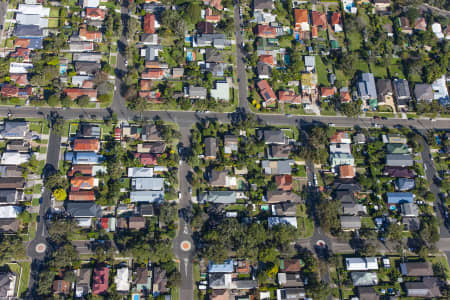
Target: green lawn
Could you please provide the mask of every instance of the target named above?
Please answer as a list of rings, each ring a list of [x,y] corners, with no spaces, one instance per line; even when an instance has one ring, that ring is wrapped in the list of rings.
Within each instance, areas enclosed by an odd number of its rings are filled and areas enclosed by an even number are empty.
[[[383,79],[387,78],[387,70],[384,66],[380,65],[377,65],[372,63],[371,65],[371,69],[373,73],[376,78],[383,78]]]
[[[308,238],[312,236],[314,232],[314,225],[312,219],[308,216],[306,206],[303,204],[299,204],[301,205],[297,205],[297,231],[298,233],[300,238]]]
[[[59,19],[55,18],[50,18],[48,21],[48,27],[51,28],[55,28],[59,26]]]
[[[40,205],[39,202],[40,199],[38,198],[33,198],[32,201],[32,206],[39,206]]]
[[[38,194],[36,193],[40,193],[42,185],[43,184],[37,184],[33,186],[33,193]]]
[[[450,277],[450,271],[447,260],[445,256],[436,256],[432,258],[431,259],[432,264],[440,264],[444,267],[444,271],[446,276],[447,281]]]
[[[307,175],[306,171],[306,167],[303,165],[299,165],[295,167],[298,170],[295,172],[295,176],[304,177],[308,176]]]
[[[39,151],[39,153],[43,154],[47,153],[47,147],[45,146],[40,146]]]
[[[348,42],[348,47],[350,51],[355,51],[360,49],[363,41],[362,34],[356,31],[352,31],[347,34]]]
[[[318,55],[316,55],[316,70],[318,78],[318,82],[319,86],[328,86],[330,85],[328,79],[328,73],[327,69],[320,56]]]
[[[180,292],[178,287],[174,287],[176,288],[171,288],[171,299],[175,300],[179,300],[180,299],[179,296],[179,292]]]
[[[390,75],[393,77],[398,77],[396,78],[404,79],[406,78],[403,72],[403,68],[401,64],[396,62],[394,59],[389,66],[388,68],[389,68]]]
[[[110,58],[110,62],[109,62],[111,66],[116,66],[117,58],[117,56],[115,55],[111,55]]]
[[[363,227],[370,228],[374,228],[376,227],[373,221],[370,217],[362,217],[361,220],[361,224],[365,226]]]
[[[52,18],[58,18],[59,16],[59,11],[60,11],[58,7],[52,7],[51,6],[50,11],[49,17]]]
[[[9,268],[17,275],[17,280],[21,279],[20,280],[16,286],[16,292],[18,297],[21,298],[22,294],[27,290],[28,286],[31,264],[30,262],[21,262],[17,264],[16,263],[8,264]],[[22,268],[22,276],[20,278],[21,271]]]
[[[369,67],[367,62],[361,59],[359,59],[356,65],[356,69],[363,72],[369,72]]]

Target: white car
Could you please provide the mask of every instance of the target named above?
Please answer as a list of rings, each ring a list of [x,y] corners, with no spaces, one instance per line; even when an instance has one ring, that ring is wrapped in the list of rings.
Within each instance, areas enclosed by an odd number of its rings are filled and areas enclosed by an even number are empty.
[[[333,123],[328,123],[328,126],[331,127],[335,127],[337,126]]]

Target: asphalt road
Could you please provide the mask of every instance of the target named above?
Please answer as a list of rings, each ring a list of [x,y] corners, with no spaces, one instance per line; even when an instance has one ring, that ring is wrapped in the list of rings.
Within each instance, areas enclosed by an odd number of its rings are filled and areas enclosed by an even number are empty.
[[[195,245],[192,236],[192,231],[187,220],[185,219],[186,213],[180,213],[179,228],[177,235],[173,243],[173,251],[179,262],[181,278],[180,299],[193,300],[193,289],[194,285],[193,274],[193,259],[195,251]],[[189,191],[190,184],[187,179],[188,174],[191,169],[188,163],[182,160],[179,169],[179,184],[181,196],[179,200],[179,210],[184,212],[191,209],[191,195]],[[180,128],[181,134],[181,138],[180,142],[182,148],[190,148],[190,130],[191,126]],[[191,248],[184,248],[187,244]]]
[[[243,109],[245,112],[249,112],[248,93],[248,84],[246,71],[245,56],[243,48],[242,50],[243,38],[241,32],[241,28],[240,7],[239,2],[240,1],[236,0],[234,4],[234,18],[235,30],[236,52],[236,72],[238,81],[239,91],[239,108]]]
[[[27,255],[33,260],[29,286],[32,291],[39,273],[40,264],[51,246],[48,244],[47,239],[48,235],[46,222],[45,222],[47,213],[51,210],[52,206],[51,199],[51,190],[45,189],[42,195],[42,202],[40,205],[39,217],[35,239],[28,244],[27,251]],[[44,179],[59,169],[59,161],[61,138],[61,136],[54,134],[51,130],[47,152],[46,164],[44,168]],[[36,251],[37,245],[44,245],[47,251],[41,252]]]

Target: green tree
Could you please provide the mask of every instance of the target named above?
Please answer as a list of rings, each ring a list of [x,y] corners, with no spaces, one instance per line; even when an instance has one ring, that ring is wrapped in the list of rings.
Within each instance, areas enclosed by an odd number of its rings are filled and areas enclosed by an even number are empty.
[[[59,98],[58,96],[54,94],[49,97],[47,101],[48,105],[52,107],[57,106],[60,102]]]
[[[81,107],[87,107],[89,105],[90,101],[90,100],[89,96],[85,95],[82,96],[77,99],[77,104]]]

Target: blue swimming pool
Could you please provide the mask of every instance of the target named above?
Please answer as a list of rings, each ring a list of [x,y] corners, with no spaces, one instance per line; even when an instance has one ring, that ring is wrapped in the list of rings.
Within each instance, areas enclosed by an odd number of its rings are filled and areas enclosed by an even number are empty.
[[[138,294],[134,294],[132,299],[135,300],[139,300],[140,299],[140,295]]]
[[[192,62],[194,60],[193,57],[193,53],[191,52],[187,52],[186,57],[188,62]]]

